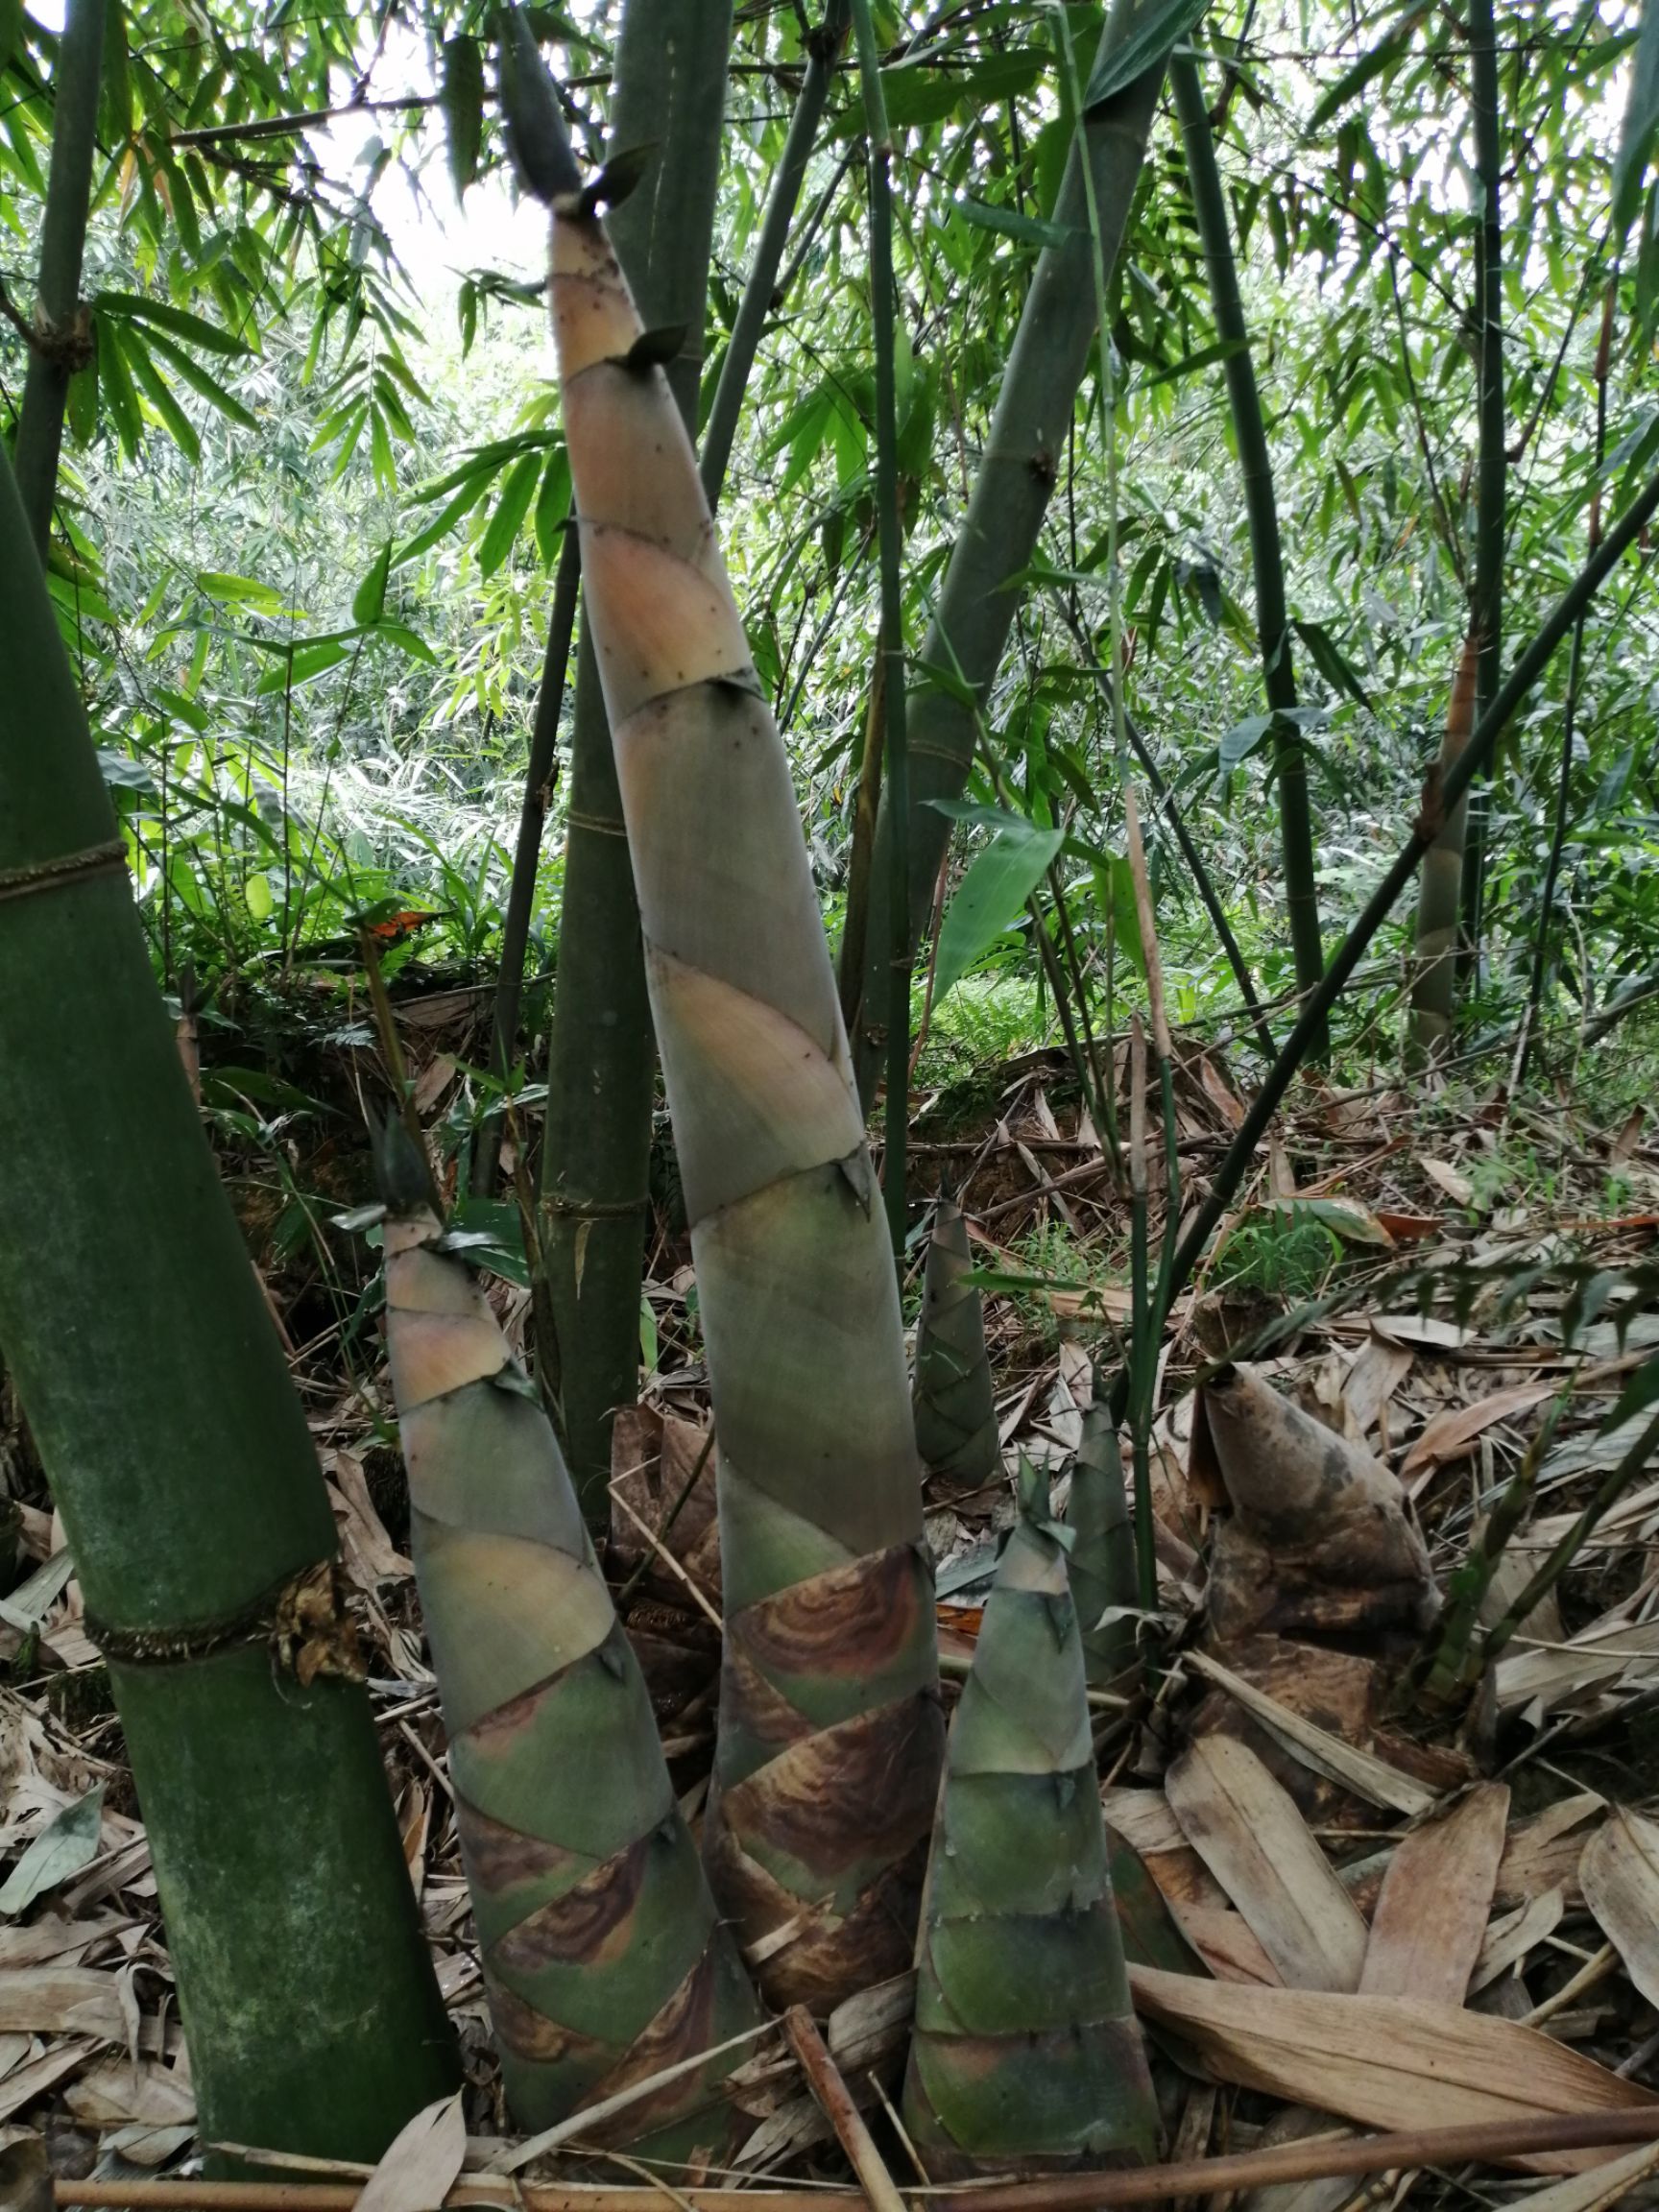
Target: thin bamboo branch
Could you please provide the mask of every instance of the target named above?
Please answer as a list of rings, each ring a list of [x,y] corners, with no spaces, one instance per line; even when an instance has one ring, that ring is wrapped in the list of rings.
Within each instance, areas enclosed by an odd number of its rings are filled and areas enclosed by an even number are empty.
[[[717,511],[748,382],[766,323],[780,296],[779,272],[848,24],[850,0],[829,0],[822,24],[807,39],[807,64],[770,192],[747,283],[733,325],[703,436],[699,469],[709,510]]]
[[[13,461],[18,490],[36,546],[43,559],[48,544],[70,380],[78,354],[89,347],[89,329],[83,326],[80,286],[90,201],[106,26],[106,0],[69,0],[54,84],[54,126],[50,170],[41,227],[36,306]]]
[[[573,527],[565,532],[557,573],[547,644],[534,716],[517,843],[505,916],[493,1025],[492,1071],[504,1086],[513,1069],[522,995],[524,964],[544,826],[556,773],[556,755],[580,586],[580,540]],[[488,1195],[494,1186],[501,1116],[493,1109],[477,1134],[469,1185],[474,1197]]]
[[[1562,741],[1551,839],[1536,921],[1532,968],[1514,1067],[1515,1085],[1525,1082],[1541,1011],[1550,927],[1570,815],[1572,776],[1586,623],[1583,613],[1575,626],[1562,722]],[[1607,284],[1594,371],[1597,391],[1597,419],[1594,475],[1599,481],[1605,453],[1608,376],[1618,284],[1616,274]],[[1592,507],[1589,528],[1589,549],[1594,552],[1600,536],[1599,507]]]
[[[1532,688],[1586,606],[1659,508],[1659,473],[1650,477],[1557,602],[1518,659],[1462,753],[1441,783],[1433,805],[1425,806],[1402,850],[1332,960],[1318,991],[1304,1005],[1300,1018],[1247,1112],[1174,1258],[1169,1289],[1171,1298],[1185,1285],[1254,1159],[1256,1148],[1323,1022],[1437,833],[1443,812],[1460,800],[1473,776],[1491,757],[1512,714]]]
[[[1169,64],[1169,80],[1183,132],[1193,207],[1206,262],[1216,335],[1230,349],[1224,370],[1248,519],[1264,691],[1273,719],[1272,745],[1278,794],[1286,912],[1299,987],[1305,995],[1315,987],[1324,967],[1305,743],[1292,716],[1297,701],[1281,539],[1266,427],[1250,348],[1226,205],[1197,64],[1191,54],[1178,48]],[[1323,1039],[1314,1047],[1316,1057],[1326,1048]]]
[[[1641,2107],[1583,2114],[1554,2115],[1355,2137],[1338,2134],[1257,2151],[1140,2169],[1048,2177],[1027,2182],[904,2190],[904,2200],[914,2209],[962,2206],[969,2212],[1084,2212],[1328,2177],[1358,2176],[1419,2167],[1446,2169],[1474,2162],[1496,2163],[1555,2152],[1659,2141],[1659,2108]],[[358,2185],[198,2181],[170,2176],[159,2179],[54,2179],[58,2206],[149,2212],[354,2212],[362,2193]],[[662,2212],[659,2188],[522,2182],[468,2176],[445,2198],[445,2206],[528,2207],[528,2212]],[[859,2198],[853,2188],[690,2188],[684,2193],[698,2212],[846,2212]]]

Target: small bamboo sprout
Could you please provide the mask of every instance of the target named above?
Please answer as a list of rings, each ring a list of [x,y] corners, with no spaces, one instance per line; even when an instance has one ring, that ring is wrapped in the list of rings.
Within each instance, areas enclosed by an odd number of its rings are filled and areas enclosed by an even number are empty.
[[[903,2096],[903,2122],[930,2174],[946,2179],[991,2169],[1027,2173],[1148,2160],[1155,2154],[1159,2117],[1131,2005],[1093,1753],[1081,1643],[1067,1575],[1066,1531],[1047,1520],[1046,1483],[1023,1469],[1021,1513],[1003,1554],[950,1742],[919,1942],[916,2025]]]
[[[1083,1414],[1082,1435],[1072,1470],[1065,1521],[1073,1537],[1068,1560],[1070,1586],[1077,1610],[1087,1682],[1097,1689],[1118,1685],[1136,1661],[1139,1591],[1133,1531],[1118,1437],[1107,1407],[1098,1395]]]
[[[716,1895],[762,1963],[764,1994],[780,2005],[829,2006],[907,1964],[943,1748],[934,1617],[898,1292],[787,759],[753,665],[685,431],[659,365],[680,335],[645,333],[597,211],[630,181],[608,170],[583,187],[553,92],[522,17],[513,17],[507,112],[521,169],[553,209],[550,293],[591,625],[613,734],[640,913],[647,978],[682,1173],[716,1417],[725,1626],[719,1732],[704,1847]]]
[[[759,2015],[731,1936],[717,1918],[693,1840],[677,1807],[644,1682],[615,1615],[548,1420],[469,1270],[443,1249],[439,1221],[422,1210],[385,1224],[387,1341],[412,1503],[412,1548],[448,1735],[454,1803],[503,2073],[516,2117],[537,2129],[744,2032]],[[634,2104],[618,2119],[623,2140],[672,2159],[720,2154],[732,2139],[732,2115],[713,2088],[741,2054],[726,2053]]]
[[[1000,1477],[1002,1464],[980,1293],[969,1278],[973,1265],[965,1217],[955,1199],[942,1196],[937,1207],[926,1261],[923,1308],[917,1336],[913,1407],[917,1443],[926,1469],[942,1482],[958,1491],[977,1489]]]

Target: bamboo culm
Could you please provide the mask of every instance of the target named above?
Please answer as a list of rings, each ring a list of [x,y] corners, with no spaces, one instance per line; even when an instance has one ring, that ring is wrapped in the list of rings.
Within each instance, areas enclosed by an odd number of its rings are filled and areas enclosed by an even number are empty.
[[[105,1654],[145,1816],[205,2143],[232,2141],[373,2161],[412,2113],[456,2086],[456,2054],[413,1897],[335,1563],[335,1527],[312,1441],[259,1284],[217,1174],[147,954],[119,831],[8,458],[0,456],[0,919],[7,984],[0,1006],[0,1341],[65,1526],[92,1633]]]
[[[554,209],[550,292],[591,613],[640,903],[646,965],[685,1197],[715,1418],[725,1625],[719,1726],[705,1848],[713,1885],[775,2004],[829,2005],[906,1964],[942,1751],[935,1631],[897,1289],[787,759],[754,670],[686,436],[596,209],[609,180],[584,190],[545,78],[513,128],[523,168]]]
[[[36,313],[18,421],[14,461],[17,487],[36,550],[43,560],[48,544],[70,380],[75,368],[90,357],[91,336],[79,295],[89,209],[108,13],[107,0],[68,0],[54,87],[54,122],[50,171],[41,226]]]
[[[1169,81],[1181,125],[1193,207],[1206,261],[1216,337],[1232,349],[1223,364],[1248,518],[1261,659],[1268,709],[1273,715],[1272,745],[1278,795],[1287,918],[1299,990],[1305,996],[1316,987],[1324,968],[1305,742],[1292,718],[1298,704],[1286,590],[1284,562],[1266,428],[1242,304],[1227,208],[1197,62],[1190,54],[1176,52],[1169,62]],[[1325,1050],[1322,1039],[1315,1044],[1315,1057]]]
[[[585,612],[578,656],[538,1238],[553,1342],[541,1350],[571,1473],[591,1527],[608,1523],[613,1411],[635,1401],[638,1385],[641,1293],[656,1065],[634,880],[601,680]],[[732,18],[732,0],[628,0],[619,33],[610,149],[650,148],[648,172],[615,220],[615,246],[651,327],[681,333],[667,375],[684,421],[695,422]]]
[[[835,61],[846,39],[852,0],[829,0],[821,24],[807,38],[807,60],[784,146],[775,172],[742,300],[731,331],[701,441],[699,470],[711,513],[718,509],[749,380],[765,325],[777,299],[783,253],[833,77]]]
[[[882,793],[862,976],[854,993],[859,1008],[853,1042],[860,1096],[869,1105],[885,1064],[893,981],[890,840],[897,829],[907,840],[908,932],[913,948],[925,926],[951,825],[930,801],[960,798],[971,769],[980,719],[1022,594],[1008,580],[1030,565],[1058,475],[1065,436],[1096,331],[1095,254],[1082,164],[1089,160],[1100,221],[1100,247],[1109,267],[1120,251],[1164,72],[1162,61],[1089,115],[1069,159],[1053,214],[1065,241],[1043,249],[1024,302],[973,492],[947,566],[934,614],[918,658],[925,664],[957,669],[977,697],[976,705],[936,687],[920,690],[910,706],[910,804],[900,815],[890,790]],[[1102,38],[1102,58],[1120,47],[1146,11],[1118,0]]]

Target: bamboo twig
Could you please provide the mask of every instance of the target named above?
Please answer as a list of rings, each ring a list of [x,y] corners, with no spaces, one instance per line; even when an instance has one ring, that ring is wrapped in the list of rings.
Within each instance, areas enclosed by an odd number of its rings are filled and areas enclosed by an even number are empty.
[[[782,2015],[782,2032],[799,2062],[814,2100],[830,2122],[859,2180],[873,2212],[904,2212],[903,2201],[812,2018],[804,2006],[795,2005]]]
[[[1358,2139],[1338,2135],[1207,2159],[1130,2170],[902,2192],[912,2212],[1083,2212],[1303,2180],[1390,2172],[1415,2166],[1445,2167],[1659,2140],[1658,2105],[1386,2133]],[[354,2212],[361,2193],[356,2185],[199,2181],[172,2176],[152,2180],[56,2178],[54,2195],[59,2207],[132,2208],[132,2212]],[[525,2212],[661,2212],[661,2194],[653,2188],[525,2183],[491,2176],[465,2176],[447,2196],[445,2206],[525,2207]],[[846,2212],[857,2194],[848,2188],[695,2188],[684,2192],[697,2212]]]

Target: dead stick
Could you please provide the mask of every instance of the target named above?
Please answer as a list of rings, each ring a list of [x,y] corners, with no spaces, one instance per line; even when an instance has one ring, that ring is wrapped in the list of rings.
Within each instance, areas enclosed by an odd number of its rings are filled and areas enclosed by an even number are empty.
[[[1638,2107],[1405,2131],[1361,2138],[1334,2137],[1219,2157],[1142,2169],[902,2193],[902,2200],[914,2212],[1092,2212],[1094,2208],[1158,2202],[1188,2195],[1250,2189],[1274,2183],[1478,2162],[1491,2163],[1562,2152],[1659,2140],[1659,2103]],[[63,2207],[131,2207],[132,2212],[353,2212],[361,2192],[357,2186],[194,2180],[59,2179],[55,2181],[56,2203]],[[661,2192],[643,2187],[521,2183],[466,2176],[445,2203],[533,2212],[662,2212]],[[684,2193],[698,2212],[846,2212],[854,2200],[848,2190],[693,2188]]]
[[[840,2073],[810,2014],[803,2005],[792,2006],[782,2016],[782,2034],[797,2057],[815,2101],[831,2126],[861,2184],[873,2212],[905,2212],[904,2202],[887,2170]]]

